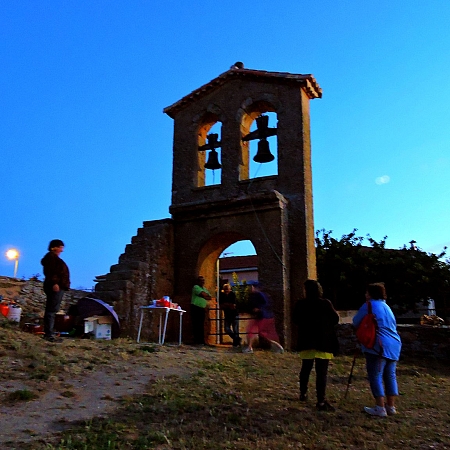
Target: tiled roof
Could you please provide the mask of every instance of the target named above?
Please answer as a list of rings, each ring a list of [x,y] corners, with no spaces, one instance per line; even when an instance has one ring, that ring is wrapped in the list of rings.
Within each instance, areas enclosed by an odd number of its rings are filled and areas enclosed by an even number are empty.
[[[240,256],[220,258],[219,262],[219,266],[220,270],[243,269],[253,268],[258,266],[258,255],[250,255],[248,256]]]
[[[293,74],[286,72],[272,72],[241,68],[243,69],[232,68],[223,73],[208,83],[197,89],[170,106],[164,108],[163,112],[167,114],[172,118],[187,104],[196,99],[200,98],[228,82],[229,80],[238,78],[252,80],[276,79],[284,83],[297,83],[301,85],[311,99],[322,97],[322,91],[315,79],[311,74]]]

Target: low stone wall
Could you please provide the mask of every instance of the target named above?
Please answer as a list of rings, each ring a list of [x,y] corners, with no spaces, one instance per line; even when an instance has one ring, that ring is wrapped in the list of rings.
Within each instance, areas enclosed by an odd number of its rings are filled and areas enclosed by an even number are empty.
[[[0,293],[3,297],[3,301],[16,303],[22,308],[21,323],[38,321],[43,318],[45,306],[46,297],[43,291],[43,282],[36,279],[23,280],[15,278],[4,277],[0,277]],[[77,290],[70,290],[64,293],[63,299],[61,305],[61,310],[66,312],[70,306],[77,303],[79,299],[93,293],[85,291]]]
[[[435,327],[424,325],[398,325],[398,331],[402,340],[402,357],[424,357],[450,361],[450,327]],[[348,355],[353,354],[358,347],[352,324],[342,324],[338,326],[338,335],[341,354]]]
[[[433,358],[450,361],[450,326],[437,327],[422,325],[413,325],[399,324],[398,328],[402,341],[402,357],[418,357]],[[21,323],[38,321],[42,319],[45,305],[45,298],[42,281],[33,279],[23,280],[6,277],[0,277],[0,293],[5,301],[14,301],[22,307]],[[341,323],[337,328],[341,354],[348,355],[353,355],[358,346],[354,333],[353,326],[349,323]],[[66,312],[70,305],[77,303],[78,299],[93,293],[77,290],[71,290],[65,293],[61,307]],[[352,317],[353,313],[345,316]]]

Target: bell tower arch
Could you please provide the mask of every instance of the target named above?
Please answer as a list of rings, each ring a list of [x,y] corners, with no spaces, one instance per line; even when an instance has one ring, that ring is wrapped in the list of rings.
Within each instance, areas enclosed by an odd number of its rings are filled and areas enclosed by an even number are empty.
[[[237,63],[232,68],[163,110],[174,120],[172,199],[170,208],[173,226],[174,273],[173,294],[175,301],[185,307],[189,306],[193,279],[201,273],[205,278],[207,287],[215,286],[215,262],[223,249],[237,240],[250,239],[259,256],[259,279],[273,299],[278,333],[287,349],[291,346],[291,311],[293,303],[302,295],[302,283],[308,278],[316,278],[312,189],[309,100],[322,97],[322,91],[312,75],[306,75],[245,69]],[[255,158],[262,164],[273,159],[267,138],[276,135],[277,140],[277,176],[249,178],[249,141],[258,140],[258,152]],[[221,167],[221,183],[205,187],[205,171]],[[268,127],[266,112],[277,113],[277,127]],[[221,122],[221,135],[207,133],[216,122]],[[257,130],[250,131],[252,123],[257,120]],[[217,151],[220,147],[220,162]]]

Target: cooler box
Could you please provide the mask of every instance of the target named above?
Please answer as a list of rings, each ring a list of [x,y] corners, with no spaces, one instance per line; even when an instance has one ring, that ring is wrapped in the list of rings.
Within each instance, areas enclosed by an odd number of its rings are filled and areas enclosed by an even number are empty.
[[[95,339],[102,339],[111,340],[111,326],[113,322],[113,318],[110,316],[92,316],[84,319],[84,334],[93,333]]]

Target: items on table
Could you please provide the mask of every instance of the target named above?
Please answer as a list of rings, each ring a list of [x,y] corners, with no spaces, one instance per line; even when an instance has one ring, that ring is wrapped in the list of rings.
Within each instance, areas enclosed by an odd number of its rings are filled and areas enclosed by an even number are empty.
[[[166,296],[164,296],[160,299],[154,300],[150,304],[156,307],[163,307],[175,309],[181,309],[181,307],[176,303],[171,302],[171,301],[170,297]]]

